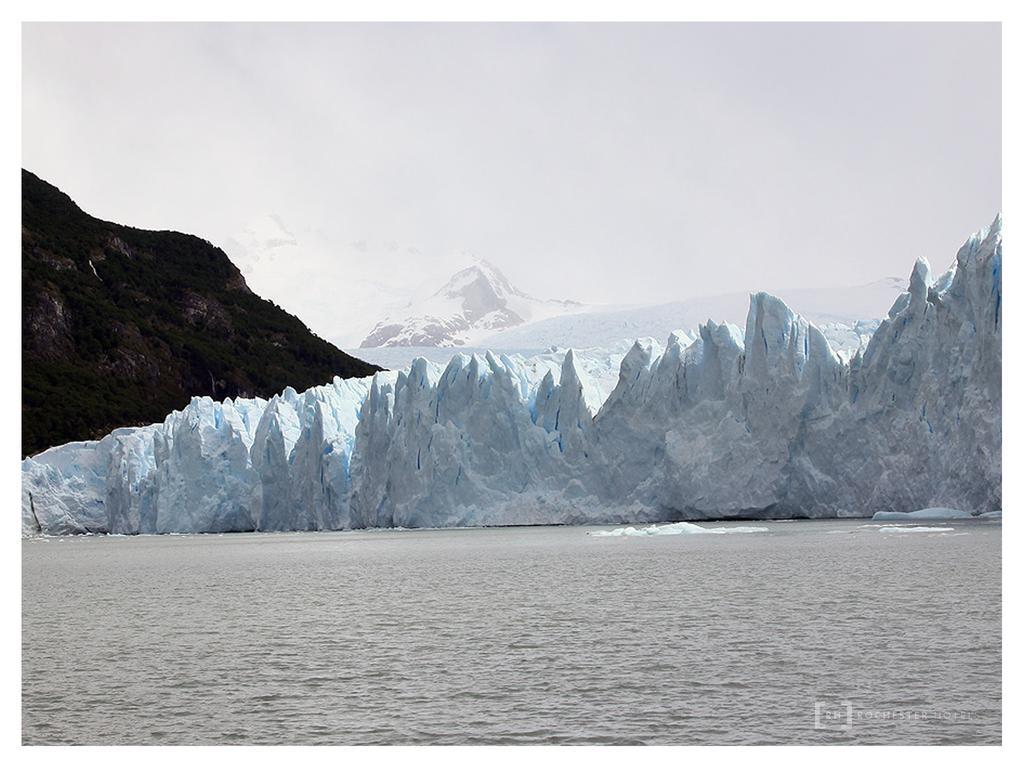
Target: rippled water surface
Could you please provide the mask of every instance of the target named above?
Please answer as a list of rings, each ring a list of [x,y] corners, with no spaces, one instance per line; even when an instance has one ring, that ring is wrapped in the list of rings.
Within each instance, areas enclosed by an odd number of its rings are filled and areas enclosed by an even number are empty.
[[[671,743],[999,743],[1001,736],[1000,525],[988,523],[942,523],[953,531],[887,533],[858,522],[762,523],[768,533],[594,538],[583,527],[25,540],[23,544],[23,736],[25,743]]]

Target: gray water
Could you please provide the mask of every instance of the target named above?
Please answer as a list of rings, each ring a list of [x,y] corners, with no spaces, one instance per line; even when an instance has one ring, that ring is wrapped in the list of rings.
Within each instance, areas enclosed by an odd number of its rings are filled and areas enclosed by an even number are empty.
[[[762,522],[768,533],[599,538],[573,527],[328,533],[38,539],[23,542],[23,741],[29,743],[581,744],[873,743],[926,744],[1001,742],[1000,525],[989,523],[932,523],[956,529],[950,533],[882,533],[862,522]]]

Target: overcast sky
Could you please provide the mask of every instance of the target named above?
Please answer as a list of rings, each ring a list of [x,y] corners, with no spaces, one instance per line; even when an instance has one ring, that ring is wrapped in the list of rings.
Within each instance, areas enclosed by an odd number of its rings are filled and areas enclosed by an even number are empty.
[[[344,298],[349,274],[400,288],[423,280],[441,282],[472,253],[496,264],[520,287],[538,296],[612,303],[663,301],[736,290],[863,283],[888,275],[906,276],[919,255],[944,268],[966,236],[989,223],[1000,206],[1000,31],[998,25],[765,24],[761,25],[120,25],[26,25],[23,29],[23,165],[68,192],[88,213],[134,226],[188,231],[224,245],[260,215],[275,214],[305,247],[291,267]]]

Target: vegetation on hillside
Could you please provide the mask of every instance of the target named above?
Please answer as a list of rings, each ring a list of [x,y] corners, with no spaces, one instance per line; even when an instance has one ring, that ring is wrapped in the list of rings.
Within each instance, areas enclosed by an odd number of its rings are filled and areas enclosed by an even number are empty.
[[[187,404],[193,394],[215,397],[268,396],[290,385],[299,390],[340,377],[364,376],[379,370],[314,335],[299,319],[252,293],[223,251],[199,237],[168,231],[146,231],[102,221],[85,214],[66,194],[27,171],[22,171],[22,258],[23,454],[28,455],[66,441],[98,438],[116,427],[152,423]]]

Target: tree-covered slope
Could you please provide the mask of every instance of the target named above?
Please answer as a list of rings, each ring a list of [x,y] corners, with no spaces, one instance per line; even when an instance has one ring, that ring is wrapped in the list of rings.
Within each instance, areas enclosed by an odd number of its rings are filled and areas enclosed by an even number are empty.
[[[352,357],[312,333],[299,319],[252,293],[224,252],[201,238],[171,231],[147,231],[102,221],[83,212],[67,195],[24,169],[22,173],[22,313],[23,410],[22,451],[27,455],[56,444],[99,437],[117,427],[157,422],[172,410],[182,408],[194,394],[218,398],[274,394],[289,385],[301,390],[333,378],[370,375],[378,368]]]

